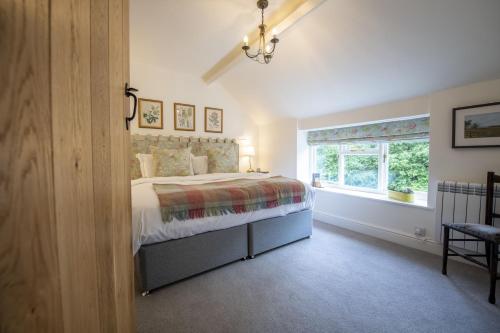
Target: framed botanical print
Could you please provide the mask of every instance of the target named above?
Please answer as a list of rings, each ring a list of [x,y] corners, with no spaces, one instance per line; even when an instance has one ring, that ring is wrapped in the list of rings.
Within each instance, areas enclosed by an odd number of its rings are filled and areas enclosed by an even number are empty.
[[[205,107],[205,132],[218,133],[222,133],[223,131],[223,110],[218,108]]]
[[[491,103],[455,108],[453,108],[452,148],[496,147],[500,147],[500,102]]]
[[[190,131],[195,131],[195,105],[186,104],[180,103],[174,103],[174,126],[175,130]]]
[[[138,98],[139,120],[139,128],[163,129],[163,101],[148,99]]]

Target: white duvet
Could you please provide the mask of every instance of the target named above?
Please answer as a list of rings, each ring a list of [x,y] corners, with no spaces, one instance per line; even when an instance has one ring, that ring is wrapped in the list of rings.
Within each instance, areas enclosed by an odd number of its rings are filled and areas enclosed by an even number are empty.
[[[209,231],[224,229],[271,217],[282,216],[305,209],[312,209],[314,201],[314,190],[306,183],[306,200],[301,203],[280,206],[278,207],[239,214],[230,214],[219,216],[214,216],[180,221],[174,218],[172,222],[164,223],[161,218],[159,202],[156,193],[153,188],[152,184],[183,184],[190,185],[239,179],[266,179],[274,175],[266,174],[224,173],[212,174],[178,177],[161,177],[136,179],[131,182],[133,246],[134,254],[138,251],[141,245],[186,237]]]

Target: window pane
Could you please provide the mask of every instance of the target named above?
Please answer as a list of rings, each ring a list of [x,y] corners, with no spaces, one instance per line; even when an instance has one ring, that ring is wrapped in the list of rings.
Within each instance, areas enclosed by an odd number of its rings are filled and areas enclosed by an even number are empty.
[[[428,178],[429,156],[429,142],[416,141],[418,142],[397,142],[389,144],[389,166],[388,189],[401,191],[409,188],[415,191],[428,191]]]
[[[320,180],[325,181],[334,182],[338,182],[339,153],[339,147],[335,145],[323,145],[316,147],[316,161],[315,172],[320,173]]]
[[[344,179],[345,185],[359,187],[374,189],[378,189],[378,169],[379,159],[378,155],[345,155],[344,163]]]

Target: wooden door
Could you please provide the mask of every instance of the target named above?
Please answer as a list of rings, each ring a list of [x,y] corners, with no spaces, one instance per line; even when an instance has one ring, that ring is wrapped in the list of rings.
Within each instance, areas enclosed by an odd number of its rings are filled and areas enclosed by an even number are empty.
[[[134,332],[133,275],[131,236],[130,187],[128,164],[129,138],[124,119],[129,109],[128,101],[122,91],[129,74],[128,43],[128,0],[47,0],[27,1],[7,0],[1,2],[0,41],[0,75],[4,82],[0,95],[0,251],[0,332]]]

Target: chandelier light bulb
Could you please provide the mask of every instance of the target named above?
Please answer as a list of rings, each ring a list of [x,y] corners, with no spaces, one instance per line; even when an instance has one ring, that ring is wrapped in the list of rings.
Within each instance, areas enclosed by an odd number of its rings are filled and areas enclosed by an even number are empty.
[[[259,30],[258,43],[254,35],[253,38],[253,42],[258,45],[258,50],[252,52],[249,44],[248,35],[243,38],[244,45],[241,47],[245,55],[249,58],[259,63],[264,64],[268,64],[274,56],[276,45],[279,41],[277,37],[277,30],[273,28],[272,31],[272,37],[270,41],[266,40],[266,35],[270,32],[265,28],[267,27],[264,22],[264,11],[268,6],[269,0],[257,0],[257,6],[261,11],[261,22],[258,28]]]

